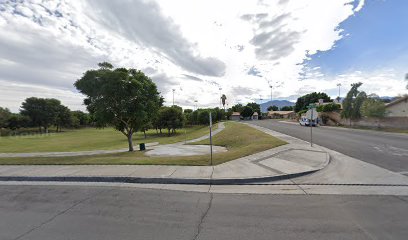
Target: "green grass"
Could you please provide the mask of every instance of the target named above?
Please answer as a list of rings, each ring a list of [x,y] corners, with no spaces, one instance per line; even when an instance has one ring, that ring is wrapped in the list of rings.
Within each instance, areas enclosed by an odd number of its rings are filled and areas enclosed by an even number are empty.
[[[134,152],[129,152],[110,154],[97,155],[93,156],[69,157],[25,158],[0,158],[0,164],[59,164],[73,165],[88,164],[103,164],[112,165],[127,164],[150,165],[209,165],[210,155],[182,157],[148,157],[138,150]],[[215,145],[223,146],[227,148],[229,152],[214,154],[213,163],[218,164],[256,153],[285,144],[287,143],[274,137],[243,124],[232,122],[227,122],[225,130],[214,136],[213,141]],[[210,140],[205,140],[196,144],[208,144]]]
[[[98,129],[92,128],[83,128],[85,129],[73,130],[68,130],[64,132],[45,134],[34,134],[22,136],[14,136],[0,137],[0,153],[15,153],[38,152],[69,152],[95,150],[108,150],[126,148],[128,147],[127,139],[123,134],[111,128]],[[162,135],[156,134],[156,130],[151,130],[147,131],[147,137],[145,140],[142,132],[135,133],[133,137],[133,142],[135,146],[139,143],[159,142],[161,144],[166,144],[184,141],[187,135],[187,140],[194,139],[205,135],[208,131],[208,127],[204,126],[194,126],[183,129],[179,129],[175,134],[168,137],[164,130]],[[187,134],[185,135],[185,129]]]

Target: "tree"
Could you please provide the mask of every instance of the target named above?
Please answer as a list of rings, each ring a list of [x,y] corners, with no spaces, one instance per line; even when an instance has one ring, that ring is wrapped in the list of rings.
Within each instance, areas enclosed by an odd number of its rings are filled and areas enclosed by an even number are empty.
[[[256,111],[259,115],[260,117],[261,115],[260,105],[254,102],[250,102],[252,103],[249,103],[245,106],[248,106],[252,108],[255,113]]]
[[[266,109],[269,111],[278,111],[279,109],[280,108],[274,105],[272,106],[270,106]]]
[[[114,69],[110,63],[101,63],[98,70],[89,70],[85,72],[81,79],[77,80],[74,85],[82,93],[87,96],[84,102],[88,110],[93,116],[98,126],[112,125],[127,137],[129,147],[129,151],[134,151],[132,139],[134,132],[139,130],[143,127],[153,114],[157,114],[157,112],[160,107],[162,100],[153,81],[142,72],[134,69],[118,68]]]
[[[293,109],[293,106],[283,106],[283,108],[282,106],[280,110],[283,111],[293,111],[294,107]]]
[[[240,112],[241,113],[243,109],[244,108],[242,104],[237,104],[231,107],[232,112]]]
[[[372,98],[369,98],[365,99],[361,107],[361,113],[363,116],[370,117],[376,117],[380,118],[385,116],[386,110],[384,102],[380,101],[382,100]]]
[[[327,104],[318,106],[317,109],[318,112],[332,112],[340,109],[341,106],[339,104],[333,103],[329,103]]]
[[[331,100],[331,99],[326,93],[316,92],[312,92],[314,93],[307,94],[298,98],[294,108],[295,111],[298,112],[304,110],[306,110],[308,106],[312,103],[315,103],[319,101],[319,99],[323,99],[324,102],[330,102]]]
[[[61,105],[58,108],[55,124],[57,128],[56,130],[57,132],[61,131],[61,128],[64,127],[70,127],[72,124],[72,117],[70,109],[68,107]]]
[[[38,98],[32,97],[27,99],[22,103],[21,110],[21,114],[30,118],[33,124],[39,127],[40,133],[42,126],[47,134],[48,130],[51,125],[55,124],[61,104],[59,100],[51,98],[52,99],[44,98]]]
[[[241,113],[241,115],[245,118],[251,117],[252,116],[254,112],[253,108],[247,105],[247,107],[246,105]]]
[[[91,116],[87,113],[77,110],[78,111],[73,111],[71,112],[72,116],[78,119],[79,126],[87,126],[91,124]]]
[[[7,122],[7,123],[6,127],[14,131],[18,130],[19,128],[26,127],[29,125],[30,119],[28,116],[26,116],[19,114],[11,114]]]
[[[227,98],[225,94],[222,94],[221,99],[224,110],[225,112],[225,108],[226,100]]]
[[[351,84],[351,87],[352,86],[350,90],[347,94],[343,102],[343,108],[342,115],[341,113],[342,118],[347,118],[353,120],[361,118],[361,114],[360,109],[364,101],[367,97],[366,93],[363,91],[361,92],[357,89],[363,84],[360,82],[356,83]]]
[[[6,127],[8,121],[12,114],[8,108],[4,108],[0,107],[0,128],[2,128]]]
[[[182,108],[178,106],[174,105],[170,107],[162,107],[160,110],[159,118],[163,128],[167,128],[168,132],[168,135],[170,135],[170,131],[175,134],[176,129],[182,128],[184,124],[184,118],[182,110]]]

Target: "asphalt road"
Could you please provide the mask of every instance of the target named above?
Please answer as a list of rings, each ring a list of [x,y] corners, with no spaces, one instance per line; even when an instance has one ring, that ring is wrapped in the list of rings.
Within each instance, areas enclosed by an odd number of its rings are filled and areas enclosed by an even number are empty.
[[[0,186],[0,240],[17,239],[46,240],[73,239],[77,240],[132,239],[174,239],[181,240],[206,239],[211,240],[268,239],[316,239],[405,239],[408,234],[408,197],[378,196],[290,195],[254,195],[216,194],[130,188],[113,187],[57,186]]]
[[[408,134],[389,133],[369,130],[363,130],[329,127],[317,127],[313,129],[313,142],[317,144],[344,154],[384,168],[396,172],[408,174]],[[295,123],[287,123],[275,120],[263,120],[250,122],[256,125],[268,128],[306,141],[310,141],[310,128],[301,126]]]

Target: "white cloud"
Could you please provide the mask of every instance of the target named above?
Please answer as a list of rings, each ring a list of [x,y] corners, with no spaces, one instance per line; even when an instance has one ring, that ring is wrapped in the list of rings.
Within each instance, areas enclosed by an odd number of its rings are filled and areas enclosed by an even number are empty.
[[[16,110],[24,98],[32,96],[57,97],[74,109],[80,108],[81,99],[71,84],[87,69],[95,67],[99,61],[111,61],[114,65],[142,69],[152,77],[169,104],[172,100],[172,88],[176,89],[175,102],[192,108],[195,99],[202,106],[219,106],[219,87],[226,94],[230,105],[239,100],[244,101],[268,97],[270,93],[268,81],[273,85],[275,97],[293,97],[308,91],[321,90],[333,91],[338,80],[344,82],[344,86],[355,81],[362,81],[367,89],[381,95],[397,94],[403,82],[395,72],[390,75],[386,70],[373,73],[349,73],[344,76],[325,76],[317,69],[307,70],[304,82],[299,80],[299,73],[304,72],[301,64],[310,54],[331,49],[341,37],[340,23],[363,8],[364,1],[360,0],[354,9],[349,0],[274,1],[196,0],[153,1],[139,0],[120,2],[103,0],[75,1],[45,1],[37,0],[18,3],[8,2],[0,7],[0,105]],[[251,68],[259,70],[261,77],[247,74]],[[382,81],[393,82],[387,85]]]

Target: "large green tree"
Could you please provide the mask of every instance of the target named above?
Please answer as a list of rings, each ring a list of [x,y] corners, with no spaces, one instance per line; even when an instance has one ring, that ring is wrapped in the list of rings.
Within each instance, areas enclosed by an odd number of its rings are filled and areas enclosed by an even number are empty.
[[[176,129],[182,128],[184,124],[184,118],[182,110],[182,108],[178,106],[174,105],[170,107],[161,107],[159,111],[159,122],[161,123],[161,127],[167,129],[168,131],[168,135],[170,135],[170,133],[175,133]]]
[[[241,113],[244,107],[242,104],[237,104],[231,107],[232,112],[240,112]]]
[[[267,111],[278,111],[279,109],[280,108],[274,105],[273,106],[269,106],[267,109]]]
[[[241,111],[241,115],[245,118],[251,117],[255,111],[254,110],[253,108],[247,105],[247,106],[244,107],[242,113]]]
[[[72,125],[73,117],[69,108],[65,106],[61,105],[60,105],[58,109],[57,115],[56,117],[55,124],[57,128],[56,130],[57,132],[61,131],[61,128],[64,127],[69,127]]]
[[[260,116],[261,114],[260,105],[254,102],[250,102],[252,103],[249,103],[245,106],[248,106],[252,108],[254,112],[257,112]]]
[[[8,120],[11,116],[12,115],[8,108],[4,108],[0,107],[0,128],[2,128],[6,127]]]
[[[358,88],[363,84],[360,82],[356,83],[351,84],[351,88],[350,90],[343,101],[343,110],[341,115],[343,119],[344,118],[348,119],[353,120],[361,118],[361,114],[360,110],[363,103],[367,97],[366,93],[363,91],[359,91]]]
[[[309,105],[310,104],[315,103],[319,101],[319,99],[323,99],[324,102],[330,102],[331,100],[331,99],[326,93],[318,92],[312,92],[314,93],[307,94],[298,98],[294,108],[295,111],[298,112],[304,110],[306,110]]]
[[[79,91],[86,96],[84,102],[89,112],[93,115],[96,122],[99,126],[113,125],[115,128],[126,136],[128,141],[129,151],[134,151],[132,139],[133,133],[141,129],[152,116],[157,113],[162,101],[156,86],[151,79],[142,72],[135,69],[115,68],[109,63],[100,63],[98,70],[89,70],[85,72],[81,79],[77,80],[74,84]]]
[[[360,110],[362,115],[366,117],[378,117],[380,118],[385,116],[386,112],[386,110],[384,102],[379,99],[371,98],[367,98],[363,103]]]
[[[61,108],[61,103],[59,100],[51,98],[42,98],[30,97],[25,100],[22,104],[21,109],[21,114],[30,118],[32,123],[33,124],[39,127],[40,133],[42,126],[47,134],[50,126],[55,124],[59,111]]]

